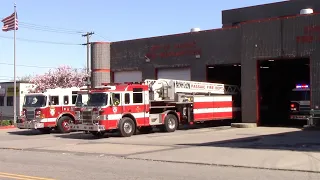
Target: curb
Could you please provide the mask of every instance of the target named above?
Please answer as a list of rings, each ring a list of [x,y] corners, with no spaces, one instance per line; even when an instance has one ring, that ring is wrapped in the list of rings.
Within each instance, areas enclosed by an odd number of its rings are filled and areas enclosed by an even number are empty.
[[[231,127],[238,128],[256,128],[257,126],[257,124],[255,123],[233,123],[232,122]]]
[[[11,126],[0,126],[0,130],[11,129],[17,128],[13,125],[9,125]]]

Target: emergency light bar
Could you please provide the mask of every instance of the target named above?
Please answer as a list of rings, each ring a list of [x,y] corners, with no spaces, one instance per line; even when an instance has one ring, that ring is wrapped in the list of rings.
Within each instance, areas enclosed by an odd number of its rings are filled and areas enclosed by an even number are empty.
[[[297,89],[302,89],[309,88],[309,86],[304,84],[302,85],[299,84],[297,85],[296,86]]]

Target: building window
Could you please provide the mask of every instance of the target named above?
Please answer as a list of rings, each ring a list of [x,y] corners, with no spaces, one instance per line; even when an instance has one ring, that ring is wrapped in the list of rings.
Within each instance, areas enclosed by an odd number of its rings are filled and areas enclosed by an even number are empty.
[[[7,106],[13,106],[13,96],[8,96],[7,99]]]
[[[0,106],[4,106],[4,96],[0,96]]]

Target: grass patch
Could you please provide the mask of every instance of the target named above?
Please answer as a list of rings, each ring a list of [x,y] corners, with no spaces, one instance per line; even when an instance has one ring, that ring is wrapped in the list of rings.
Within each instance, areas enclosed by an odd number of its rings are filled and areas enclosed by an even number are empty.
[[[0,126],[8,126],[12,125],[12,121],[10,120],[0,120]]]

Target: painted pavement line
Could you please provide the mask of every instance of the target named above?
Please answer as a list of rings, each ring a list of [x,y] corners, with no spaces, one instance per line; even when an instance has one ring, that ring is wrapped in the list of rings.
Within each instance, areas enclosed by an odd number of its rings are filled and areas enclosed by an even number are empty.
[[[46,178],[40,177],[30,176],[15,174],[0,172],[0,177],[11,178],[11,179],[24,180],[55,180],[50,178]]]

